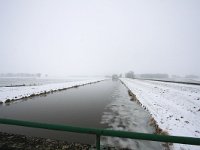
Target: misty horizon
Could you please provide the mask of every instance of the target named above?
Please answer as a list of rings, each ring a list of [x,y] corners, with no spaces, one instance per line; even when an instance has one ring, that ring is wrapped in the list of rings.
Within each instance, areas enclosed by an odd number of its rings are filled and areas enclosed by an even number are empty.
[[[117,75],[119,77],[126,77],[126,74],[132,72],[133,74],[133,78],[159,78],[163,79],[172,78],[172,79],[179,78],[198,79],[200,77],[197,75],[192,74],[184,75],[171,74],[163,73],[147,73],[137,74],[131,71],[123,73],[118,73],[99,75],[72,75],[54,74],[36,73],[0,73],[0,77],[23,77],[27,78],[28,77],[32,78],[48,77],[52,78],[57,77],[65,78],[68,77],[111,77]]]
[[[200,1],[196,0],[189,1],[185,0],[153,1],[122,1],[118,0],[100,1],[56,1],[52,0],[46,1],[36,1],[26,0],[13,1],[0,1],[0,73],[39,73],[53,75],[72,76],[92,76],[96,75],[101,76],[125,73],[132,70],[135,74],[154,73],[162,73],[181,76],[192,75],[200,76],[199,62],[200,50],[200,11],[199,7]]]

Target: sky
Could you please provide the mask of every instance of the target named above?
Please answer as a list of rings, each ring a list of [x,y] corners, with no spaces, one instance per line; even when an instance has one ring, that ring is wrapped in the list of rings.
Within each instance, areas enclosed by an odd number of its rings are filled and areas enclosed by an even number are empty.
[[[41,73],[59,75],[107,75],[115,73],[124,73],[131,70],[138,74],[143,73],[164,73],[180,75],[185,75],[192,74],[200,76],[200,0],[0,0],[0,73],[17,73],[21,72],[32,73]]]

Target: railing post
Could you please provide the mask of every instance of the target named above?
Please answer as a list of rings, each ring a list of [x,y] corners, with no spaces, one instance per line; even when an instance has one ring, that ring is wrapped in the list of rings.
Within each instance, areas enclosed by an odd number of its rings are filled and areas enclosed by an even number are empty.
[[[96,149],[99,150],[100,150],[100,135],[97,134],[96,137]]]

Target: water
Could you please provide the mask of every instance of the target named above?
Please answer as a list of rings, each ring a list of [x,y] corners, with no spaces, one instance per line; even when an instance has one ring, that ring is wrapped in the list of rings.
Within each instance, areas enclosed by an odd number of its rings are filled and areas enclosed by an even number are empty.
[[[6,106],[0,106],[0,117],[16,119],[33,121],[50,123],[71,125],[85,127],[93,127],[104,128],[107,126],[100,124],[102,114],[106,105],[112,100],[111,94],[113,90],[113,86],[116,85],[111,81],[103,82],[94,84],[81,87],[58,92],[51,94],[46,95],[48,96],[34,97],[31,99],[27,99],[27,101],[22,101]],[[51,131],[46,131],[42,129],[38,130],[39,129],[33,129],[21,127],[9,127],[4,125],[0,125],[0,130],[9,132],[23,134],[33,136],[38,136],[50,138],[57,139],[72,141],[81,141],[85,143],[94,143],[95,138],[90,136],[84,135],[84,136],[68,134],[63,132]]]
[[[30,98],[25,101],[19,101],[15,103],[8,105],[4,105],[0,106],[0,117],[32,121],[69,125],[85,127],[106,128],[113,128],[125,130],[129,130],[130,127],[133,131],[152,133],[154,129],[148,125],[148,120],[150,117],[150,115],[142,109],[139,105],[134,102],[131,102],[126,89],[118,80],[114,82],[109,80],[90,85],[83,86],[81,87],[58,92],[44,96],[41,96]],[[31,136],[36,136],[55,139],[86,143],[91,144],[95,144],[95,136],[57,131],[52,131],[41,129],[35,129],[23,127],[12,126],[4,125],[0,125],[0,131],[3,131]],[[125,140],[102,138],[102,142],[105,144],[115,143],[117,142],[127,147],[131,147],[134,145],[136,145],[143,149],[147,147],[154,149],[160,149],[160,145],[156,142],[151,143],[147,143],[139,142],[131,140]],[[131,116],[136,119],[130,119]],[[131,125],[134,124],[135,126]]]

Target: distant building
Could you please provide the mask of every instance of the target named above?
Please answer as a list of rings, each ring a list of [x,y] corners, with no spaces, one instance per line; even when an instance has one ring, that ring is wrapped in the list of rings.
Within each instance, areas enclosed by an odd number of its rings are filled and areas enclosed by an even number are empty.
[[[164,79],[169,78],[169,75],[167,74],[161,74],[157,73],[159,74],[141,74],[140,76],[141,78],[152,79]]]
[[[199,77],[195,75],[186,75],[185,78],[194,79],[198,79]]]

